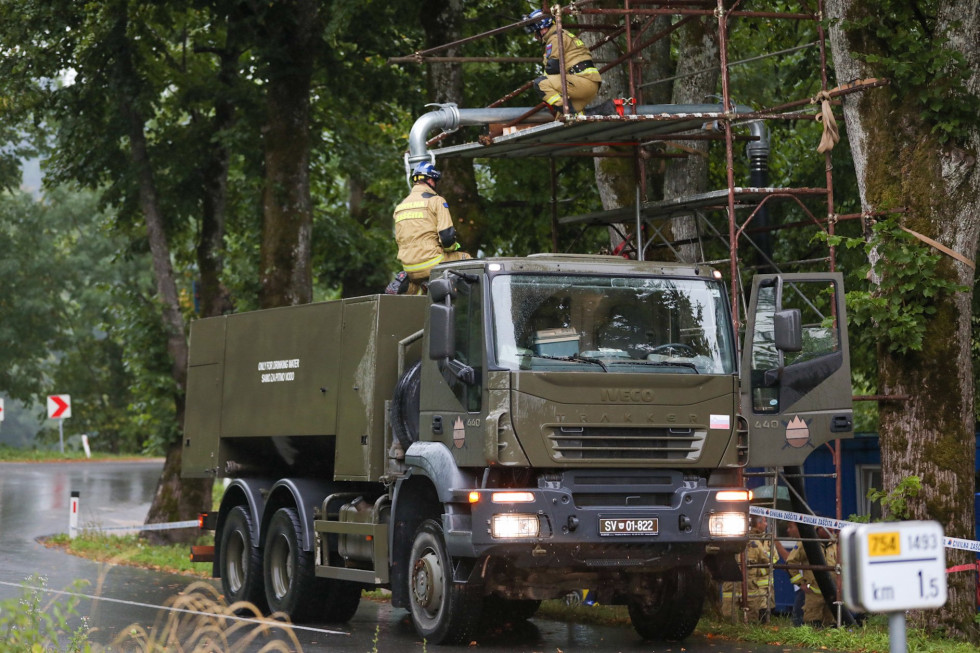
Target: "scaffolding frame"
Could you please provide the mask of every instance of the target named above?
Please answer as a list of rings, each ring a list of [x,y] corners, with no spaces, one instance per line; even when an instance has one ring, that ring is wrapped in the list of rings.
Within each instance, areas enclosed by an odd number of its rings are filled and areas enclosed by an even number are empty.
[[[751,0],[623,0],[623,8],[593,8],[594,0],[576,0],[564,5],[544,1],[541,10],[554,18],[561,44],[566,17],[593,15],[622,20],[622,24],[575,24],[576,31],[602,32],[592,51],[623,36],[626,42],[621,55],[600,67],[600,73],[625,63],[630,97],[629,112],[621,116],[570,115],[564,61],[559,51],[563,114],[554,122],[482,139],[479,146],[451,146],[437,150],[438,156],[477,158],[542,156],[550,158],[552,247],[557,253],[559,227],[606,227],[617,233],[625,242],[631,239],[625,224],[632,224],[635,256],[642,260],[651,247],[668,247],[677,255],[676,244],[696,244],[701,263],[729,266],[731,312],[737,334],[742,326],[740,244],[745,243],[762,256],[764,266],[781,273],[780,266],[751,236],[786,229],[813,225],[833,237],[839,221],[869,218],[863,214],[837,215],[836,210],[830,149],[824,150],[825,186],[821,188],[742,187],[735,182],[735,143],[752,139],[735,133],[735,126],[758,120],[818,120],[822,112],[805,109],[820,104],[824,114],[840,97],[887,84],[883,79],[858,80],[830,89],[827,74],[827,37],[822,21],[824,14],[823,0],[799,0],[799,12],[759,11],[744,8]],[[816,26],[817,40],[782,52],[816,46],[819,52],[820,91],[815,95],[752,111],[735,111],[730,89],[730,68],[740,62],[729,62],[729,22],[742,17],[811,22]],[[716,18],[722,98],[719,112],[695,116],[636,114],[645,87],[674,80],[678,77],[644,83],[636,56],[698,16]],[[636,205],[575,216],[559,216],[555,164],[557,156],[605,156],[592,150],[599,145],[631,145],[637,171]],[[646,159],[642,149],[657,141],[724,140],[727,188],[688,197],[646,202]],[[534,21],[527,19],[389,61],[393,63],[529,62],[537,58],[437,56],[441,51],[525,26]],[[806,219],[781,225],[758,224],[759,213],[772,201],[796,202]],[[677,215],[695,217],[696,241],[670,241],[655,223]],[[835,518],[841,519],[840,439],[831,443],[835,484]],[[728,246],[728,257],[705,262],[703,235],[716,239]],[[783,264],[825,264],[831,273],[837,269],[836,250],[831,242],[826,256]],[[533,82],[527,82],[488,105],[496,108],[530,89]],[[658,16],[673,16],[676,21],[652,36],[645,36]],[[746,475],[772,478],[774,508],[781,474],[775,469]],[[543,102],[503,127],[514,128],[546,106]],[[802,199],[820,199],[826,215],[816,215]],[[725,214],[727,234],[707,217],[713,212]],[[696,128],[708,120],[718,125],[718,133],[706,134]],[[853,397],[868,402],[902,398],[875,396]],[[743,610],[746,594],[745,577],[746,563],[743,552]],[[447,134],[443,133],[429,140],[428,145],[438,144]],[[655,233],[644,243],[644,226]],[[770,578],[774,568],[788,568],[783,564],[770,566]]]

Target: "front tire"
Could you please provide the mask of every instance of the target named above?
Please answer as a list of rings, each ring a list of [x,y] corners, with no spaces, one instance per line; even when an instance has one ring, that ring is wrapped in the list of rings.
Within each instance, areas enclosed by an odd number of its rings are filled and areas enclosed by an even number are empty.
[[[468,643],[477,629],[481,618],[482,598],[471,586],[454,582],[452,561],[448,554],[441,526],[435,520],[425,520],[416,532],[410,554],[408,588],[411,614],[414,625],[420,636],[433,644],[457,644]]]
[[[665,571],[661,575],[657,587],[652,596],[634,599],[629,602],[629,614],[634,628],[644,639],[660,641],[677,642],[684,640],[694,631],[701,616],[706,593],[701,566],[697,565]]]
[[[241,602],[251,603],[261,612],[267,608],[263,585],[263,565],[261,551],[252,539],[254,531],[252,518],[247,506],[235,506],[227,515],[221,532],[220,557],[221,584],[223,592],[229,605]],[[243,608],[240,612],[248,611]]]

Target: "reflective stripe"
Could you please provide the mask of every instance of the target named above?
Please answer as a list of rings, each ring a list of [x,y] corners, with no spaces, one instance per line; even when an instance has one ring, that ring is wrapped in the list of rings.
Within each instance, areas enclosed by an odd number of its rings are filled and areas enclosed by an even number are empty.
[[[572,74],[584,75],[587,74],[599,74],[598,69],[594,67],[590,67],[580,71]]]
[[[560,94],[555,95],[546,99],[545,102],[550,105],[556,106],[561,104],[562,98]]]
[[[403,269],[407,272],[414,272],[426,269],[435,266],[443,260],[445,254],[439,254],[439,255],[421,263],[403,266]]]
[[[412,202],[404,202],[396,206],[395,211],[396,212],[407,209],[424,208],[427,202],[425,201],[414,201]]]
[[[401,213],[397,212],[395,214],[395,224],[403,220],[414,219],[423,219],[425,216],[425,212],[421,211],[406,211]]]
[[[790,577],[790,582],[794,584],[798,583],[802,580],[803,576],[802,572],[800,572]]]

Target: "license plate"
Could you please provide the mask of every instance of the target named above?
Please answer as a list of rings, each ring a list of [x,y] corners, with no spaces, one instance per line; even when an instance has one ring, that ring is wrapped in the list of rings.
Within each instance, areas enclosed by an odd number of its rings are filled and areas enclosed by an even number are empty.
[[[649,535],[658,533],[658,518],[645,518],[641,519],[635,518],[626,519],[618,518],[600,518],[599,523],[599,536],[606,536],[635,535]]]

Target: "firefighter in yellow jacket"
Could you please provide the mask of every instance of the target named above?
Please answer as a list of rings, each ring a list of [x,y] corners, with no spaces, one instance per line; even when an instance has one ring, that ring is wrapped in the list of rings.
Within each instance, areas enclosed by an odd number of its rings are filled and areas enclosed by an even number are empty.
[[[436,182],[442,175],[429,161],[422,161],[414,168],[411,179],[413,186],[411,193],[396,207],[393,215],[395,226],[395,235],[398,246],[398,256],[409,281],[402,294],[423,294],[432,268],[440,263],[471,258],[467,253],[458,251],[460,247],[447,202],[436,191]]]
[[[746,605],[749,611],[749,618],[753,620],[757,619],[763,623],[768,622],[770,610],[774,603],[774,592],[771,575],[771,565],[777,561],[778,557],[766,533],[767,521],[765,517],[752,515],[750,524],[751,530],[746,550],[746,578],[747,584]],[[741,610],[742,583],[738,582],[727,582],[723,584],[721,608],[723,616],[730,617]]]
[[[813,571],[809,569],[796,569],[790,571],[791,575],[790,581],[800,587],[800,591],[805,591],[805,597],[803,621],[806,625],[816,626],[830,626],[836,624],[835,617],[827,605],[815,578]],[[836,565],[836,546],[830,539],[829,531],[820,526],[817,530],[817,535],[822,540],[821,544],[826,564],[832,566]],[[809,565],[808,560],[802,544],[792,551],[786,561],[787,565]]]
[[[572,113],[582,111],[597,94],[602,80],[588,49],[582,41],[569,31],[563,29],[560,50],[558,30],[553,18],[539,10],[535,10],[523,18],[537,20],[525,26],[526,31],[533,34],[546,45],[543,58],[546,75],[536,78],[533,84],[555,115],[563,111],[561,79],[559,57],[561,52],[564,61],[568,99]]]

